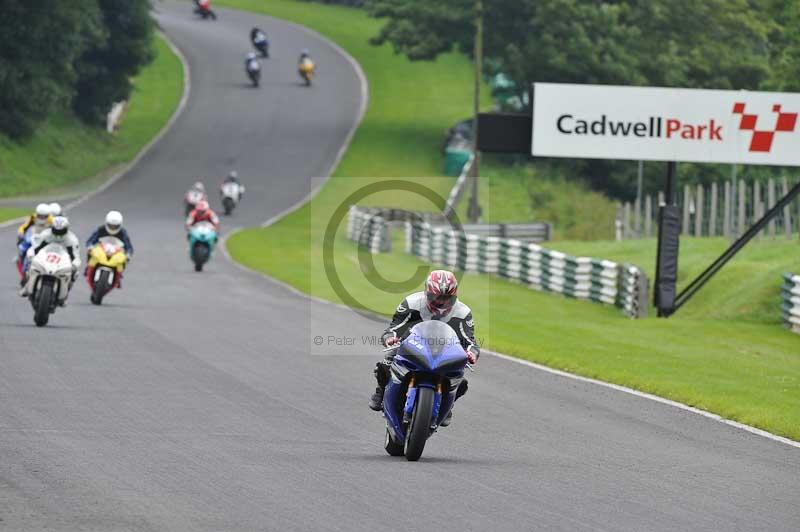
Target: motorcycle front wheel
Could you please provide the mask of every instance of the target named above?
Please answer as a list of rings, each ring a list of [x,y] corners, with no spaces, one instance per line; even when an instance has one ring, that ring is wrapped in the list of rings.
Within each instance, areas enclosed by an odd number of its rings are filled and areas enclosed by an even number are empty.
[[[111,289],[110,271],[102,268],[98,279],[95,283],[93,292],[90,298],[91,302],[96,305],[101,305],[104,297]]]
[[[52,283],[47,280],[44,280],[37,291],[34,319],[35,324],[40,327],[47,325],[49,318],[51,305],[54,294],[54,287]]]
[[[431,420],[435,393],[433,389],[424,387],[420,387],[417,391],[416,400],[408,432],[405,443],[405,455],[408,461],[417,461],[421,456],[430,433]]]
[[[201,272],[204,264],[208,259],[210,251],[207,245],[203,243],[196,243],[194,246],[192,256],[194,262],[195,272]]]

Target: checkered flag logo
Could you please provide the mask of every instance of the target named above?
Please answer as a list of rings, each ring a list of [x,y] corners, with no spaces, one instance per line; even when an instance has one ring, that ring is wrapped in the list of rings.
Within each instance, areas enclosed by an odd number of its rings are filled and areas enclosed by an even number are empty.
[[[794,132],[797,121],[798,113],[789,113],[783,112],[781,104],[775,104],[772,109],[778,116],[774,130],[761,130],[757,129],[758,115],[746,113],[746,105],[742,102],[738,102],[734,104],[733,113],[740,115],[739,131],[753,131],[749,150],[751,152],[757,152],[770,153],[775,135],[779,132],[784,132],[789,133]]]

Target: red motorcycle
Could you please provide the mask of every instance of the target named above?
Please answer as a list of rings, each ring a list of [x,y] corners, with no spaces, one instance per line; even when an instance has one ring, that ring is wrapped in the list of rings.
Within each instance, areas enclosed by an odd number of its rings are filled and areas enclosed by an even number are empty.
[[[210,18],[215,21],[217,17],[215,13],[211,8],[211,4],[210,0],[195,0],[196,7],[195,8],[194,13],[200,15],[204,20]]]

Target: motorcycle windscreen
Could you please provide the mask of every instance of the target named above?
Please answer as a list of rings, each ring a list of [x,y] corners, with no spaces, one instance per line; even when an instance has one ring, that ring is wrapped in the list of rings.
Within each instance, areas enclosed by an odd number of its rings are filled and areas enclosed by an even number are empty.
[[[417,324],[412,328],[408,337],[404,340],[398,353],[410,362],[416,365],[421,369],[432,371],[445,372],[461,369],[466,365],[466,355],[454,330],[448,325],[439,321],[428,321]]]

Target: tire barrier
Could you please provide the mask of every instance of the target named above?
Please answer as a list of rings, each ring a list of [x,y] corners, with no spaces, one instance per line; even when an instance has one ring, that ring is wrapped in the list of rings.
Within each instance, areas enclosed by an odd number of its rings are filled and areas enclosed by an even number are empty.
[[[368,249],[373,254],[377,253],[388,252],[391,250],[391,236],[386,218],[382,216],[379,209],[370,209],[362,208],[352,205],[349,209],[347,231],[347,238]]]
[[[347,238],[369,249],[371,253],[383,253],[391,251],[391,228],[393,224],[408,222],[418,222],[423,221],[428,223],[441,225],[449,223],[444,215],[438,213],[425,211],[414,211],[402,209],[371,207],[363,207],[351,204],[348,213]]]
[[[462,271],[493,274],[525,285],[534,290],[558,293],[567,297],[618,306],[628,317],[641,318],[646,316],[648,296],[648,281],[644,272],[636,266],[586,257],[575,257],[541,247],[537,244],[520,240],[458,232],[449,227],[438,227],[422,222],[407,222],[406,251],[424,260]]]
[[[783,273],[783,283],[781,289],[781,306],[784,325],[793,332],[800,333],[800,275],[796,275],[789,273]]]

